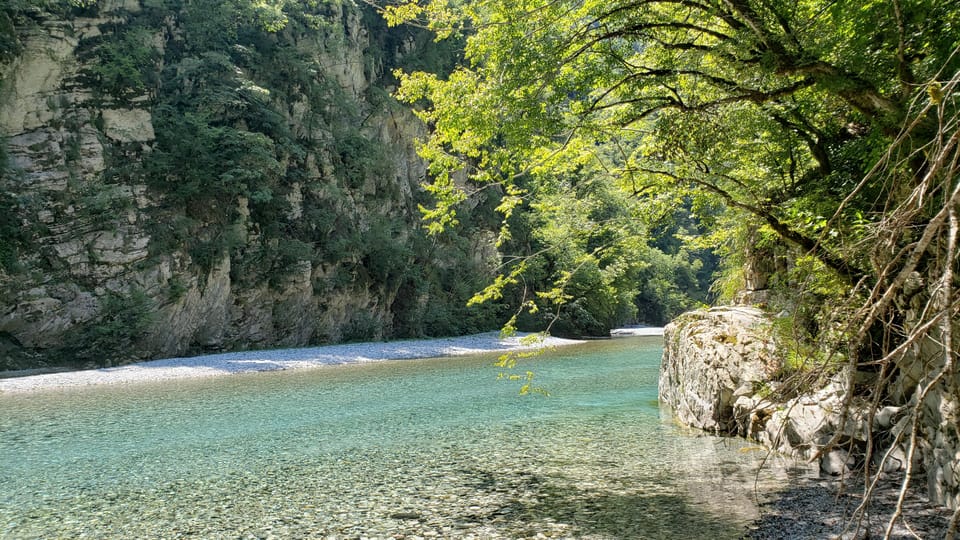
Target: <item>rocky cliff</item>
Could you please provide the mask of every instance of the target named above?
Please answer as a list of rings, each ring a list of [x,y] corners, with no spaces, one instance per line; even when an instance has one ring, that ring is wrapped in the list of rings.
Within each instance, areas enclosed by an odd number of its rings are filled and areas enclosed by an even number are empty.
[[[686,313],[665,327],[665,346],[659,381],[660,399],[668,405],[681,423],[704,430],[726,433],[737,431],[737,420],[734,414],[734,405],[739,396],[752,395],[775,375],[781,364],[769,330],[769,323],[758,309],[742,306],[717,308]]]
[[[917,369],[905,369],[893,376],[892,391],[882,396],[870,395],[876,373],[846,373],[842,364],[830,365],[801,357],[776,333],[777,318],[753,307],[733,306],[687,313],[665,327],[665,347],[660,377],[660,398],[681,423],[715,432],[752,438],[775,450],[805,459],[818,459],[823,473],[843,476],[865,469],[888,472],[905,469],[912,455],[914,466],[911,474],[925,482],[930,499],[953,508],[960,506],[960,442],[956,426],[960,425],[960,396],[954,389],[957,382],[943,381],[922,395]],[[922,346],[900,360],[902,366],[919,365],[931,373],[938,372],[936,344],[930,342],[931,350],[924,352]]]
[[[0,10],[0,283],[0,370],[53,363],[104,364],[206,351],[477,331],[497,324],[490,311],[465,311],[464,304],[495,255],[490,234],[484,231],[482,200],[460,235],[427,239],[418,226],[425,169],[414,148],[426,127],[389,96],[390,70],[430,42],[409,29],[387,30],[377,17],[350,2],[314,2],[271,12],[263,2],[101,0],[91,5],[66,8],[63,3],[17,2]]]

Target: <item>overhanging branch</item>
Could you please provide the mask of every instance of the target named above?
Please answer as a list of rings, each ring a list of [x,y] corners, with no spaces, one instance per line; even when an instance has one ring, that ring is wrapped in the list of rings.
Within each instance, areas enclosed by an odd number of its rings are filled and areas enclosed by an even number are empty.
[[[647,173],[665,176],[677,182],[693,184],[719,196],[730,206],[745,211],[762,219],[783,239],[796,245],[817,259],[843,277],[846,282],[852,285],[857,283],[867,277],[867,273],[851,264],[839,256],[833,253],[817,241],[794,230],[784,223],[773,213],[759,206],[743,202],[717,185],[700,178],[679,176],[667,171],[645,168],[639,169]]]

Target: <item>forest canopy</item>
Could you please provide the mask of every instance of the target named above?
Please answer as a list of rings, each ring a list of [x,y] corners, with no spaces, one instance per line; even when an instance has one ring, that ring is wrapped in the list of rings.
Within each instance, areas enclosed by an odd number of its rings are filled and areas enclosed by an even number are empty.
[[[702,234],[681,234],[691,248],[711,247],[725,259],[717,290],[734,291],[741,283],[745,253],[759,248],[776,262],[772,280],[795,298],[783,302],[814,333],[825,324],[825,306],[848,305],[846,339],[861,340],[885,316],[903,319],[892,301],[911,272],[950,282],[957,259],[948,235],[956,207],[956,80],[960,62],[960,5],[930,1],[754,1],[750,0],[518,1],[493,0],[473,2],[401,2],[381,7],[391,24],[420,24],[432,28],[440,38],[466,36],[463,64],[447,76],[424,72],[400,73],[399,98],[416,105],[434,131],[420,151],[430,162],[438,204],[424,212],[437,229],[455,222],[458,204],[470,190],[496,186],[502,190],[503,241],[509,243],[511,218],[522,207],[549,214],[581,235],[616,229],[601,242],[578,247],[578,257],[594,257],[633,244],[650,245],[651,234],[681,209]],[[581,207],[597,195],[596,185],[626,209],[607,222]],[[957,309],[953,297],[924,312],[941,322]],[[497,285],[514,282],[526,269],[520,258]],[[540,294],[561,298],[570,273],[554,275],[557,288]],[[849,314],[863,306],[860,319]]]

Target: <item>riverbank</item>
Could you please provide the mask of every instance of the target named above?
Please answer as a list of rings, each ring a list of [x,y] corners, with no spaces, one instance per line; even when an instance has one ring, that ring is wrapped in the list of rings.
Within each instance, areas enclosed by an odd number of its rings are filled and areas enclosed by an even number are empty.
[[[890,519],[895,513],[903,478],[902,473],[881,477],[862,515],[858,510],[863,500],[863,479],[849,478],[842,483],[838,478],[801,479],[777,493],[777,497],[760,507],[761,516],[749,529],[743,540],[841,539],[845,540],[883,538]],[[918,485],[922,479],[914,479],[904,501],[900,519],[895,523],[890,535],[893,540],[922,539],[941,539],[946,537],[953,511],[931,502]]]
[[[497,331],[480,334],[447,338],[341,344],[307,348],[248,351],[156,360],[109,368],[37,374],[20,377],[0,379],[0,394],[22,393],[48,389],[57,389],[106,384],[127,384],[145,381],[156,381],[269,371],[310,368],[318,366],[408,359],[442,357],[527,350],[543,347],[553,347],[577,344],[583,341],[550,337],[537,340],[529,340],[520,335],[502,339]]]

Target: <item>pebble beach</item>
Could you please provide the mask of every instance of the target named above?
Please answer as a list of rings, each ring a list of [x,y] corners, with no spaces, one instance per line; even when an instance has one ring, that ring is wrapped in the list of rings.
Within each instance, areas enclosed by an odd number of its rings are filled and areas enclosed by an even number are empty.
[[[529,350],[542,347],[553,347],[576,344],[583,341],[551,337],[542,337],[526,334],[503,338],[497,331],[472,335],[447,338],[341,344],[306,348],[248,351],[154,360],[116,367],[40,374],[0,379],[0,394],[8,394],[106,384],[129,384],[146,381],[152,382],[176,379],[206,377],[245,373],[308,368],[332,365],[408,359],[444,357]],[[625,329],[623,335],[657,335],[663,329]]]

